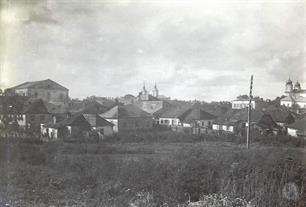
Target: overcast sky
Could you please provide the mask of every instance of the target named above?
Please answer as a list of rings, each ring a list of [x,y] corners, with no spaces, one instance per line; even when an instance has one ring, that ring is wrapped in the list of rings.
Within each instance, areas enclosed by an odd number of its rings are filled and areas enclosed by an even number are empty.
[[[305,1],[189,1],[151,1],[53,0],[0,0],[1,11],[0,32],[0,87],[5,88],[24,82],[50,78],[69,88],[71,97],[83,98],[91,95],[116,97],[127,94],[137,94],[145,83],[148,90],[152,91],[155,81],[162,94],[176,98],[189,100],[194,99],[209,101],[216,100],[230,100],[241,94],[247,94],[250,75],[254,74],[254,95],[272,99],[283,94],[285,81],[290,77],[293,81],[299,80],[306,89],[305,42]]]

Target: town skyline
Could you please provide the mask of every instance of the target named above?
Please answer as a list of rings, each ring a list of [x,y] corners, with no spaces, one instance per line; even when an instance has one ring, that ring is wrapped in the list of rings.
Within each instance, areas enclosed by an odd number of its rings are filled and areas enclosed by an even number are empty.
[[[114,2],[106,1],[72,1],[68,2],[56,1],[30,1],[1,3],[1,16],[0,27],[6,28],[0,45],[0,89],[8,88],[23,82],[50,78],[70,88],[72,98],[85,98],[92,95],[107,97],[116,97],[128,94],[137,95],[145,80],[147,88],[150,92],[156,82],[161,94],[175,99],[211,101],[230,101],[239,95],[248,93],[250,75],[254,75],[254,95],[269,99],[273,99],[284,94],[284,86],[289,77],[294,81],[298,80],[304,89],[306,85],[305,52],[305,1],[289,1],[251,1],[247,2],[231,1],[204,2],[192,1],[188,3],[180,1],[155,2],[143,1],[120,1]]]

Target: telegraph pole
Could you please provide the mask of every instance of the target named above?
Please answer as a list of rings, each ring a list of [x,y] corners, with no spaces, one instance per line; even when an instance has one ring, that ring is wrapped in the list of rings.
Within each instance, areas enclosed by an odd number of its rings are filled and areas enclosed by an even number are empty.
[[[248,121],[247,136],[247,149],[249,149],[250,142],[251,136],[251,118],[252,102],[252,97],[253,99],[252,95],[253,81],[253,75],[251,75],[250,86],[249,98],[248,113]]]

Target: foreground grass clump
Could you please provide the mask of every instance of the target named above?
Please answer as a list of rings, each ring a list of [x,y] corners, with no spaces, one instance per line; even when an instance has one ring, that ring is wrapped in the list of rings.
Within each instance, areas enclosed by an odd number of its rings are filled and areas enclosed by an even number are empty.
[[[14,206],[108,206],[112,207],[143,206],[186,206],[206,201],[211,207],[223,206],[227,207],[236,206],[235,202],[241,201],[241,207],[247,202],[253,206],[268,207],[279,207],[304,206],[303,201],[306,177],[305,156],[303,149],[295,148],[252,145],[250,150],[246,150],[243,146],[228,142],[201,141],[203,142],[169,143],[126,143],[122,142],[114,143],[64,143],[60,142],[48,143],[34,143],[0,142],[0,188],[1,206],[7,204]],[[215,201],[214,205],[209,204]]]

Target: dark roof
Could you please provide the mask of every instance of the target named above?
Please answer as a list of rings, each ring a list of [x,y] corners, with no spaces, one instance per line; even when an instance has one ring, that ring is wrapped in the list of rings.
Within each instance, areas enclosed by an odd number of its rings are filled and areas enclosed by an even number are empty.
[[[121,118],[127,118],[146,117],[152,117],[150,114],[135,106],[131,104],[127,104],[129,105],[118,105],[112,108],[106,112],[101,114],[100,115],[104,118],[116,119]]]
[[[14,89],[14,90],[18,89],[33,88],[39,88],[48,89],[53,90],[51,89],[62,90],[67,90],[67,91],[69,90],[65,87],[50,79],[46,79],[46,80],[35,81],[22,83],[22,84],[15,86],[9,89]]]
[[[291,112],[286,109],[284,109],[281,107],[272,107],[272,106],[263,111],[265,112],[264,113],[271,115],[272,119],[276,122],[287,123],[293,123],[295,119]]]
[[[96,100],[85,100],[81,101],[71,101],[69,104],[69,111],[72,113],[80,113],[85,114],[83,113],[90,114],[100,114],[106,112],[110,107],[103,104]]]
[[[46,125],[46,127],[55,128],[61,128],[67,126],[76,126],[80,127],[84,129],[90,129],[90,127],[91,127],[89,123],[82,114],[78,114],[55,124],[50,124]]]
[[[190,110],[190,106],[185,105],[183,106],[171,106],[163,108],[160,110],[154,113],[154,116],[161,118],[177,118],[179,119],[189,108]]]
[[[29,99],[28,97],[20,96],[0,96],[0,114],[23,114],[26,104]]]
[[[85,107],[85,108],[81,110],[81,113],[86,114],[100,114],[106,112],[109,108],[101,104],[96,101],[95,101],[88,103]]]
[[[259,120],[256,124],[261,127],[266,128],[278,128],[279,126],[273,121],[272,117],[268,114],[264,114]]]
[[[232,120],[241,121],[247,121],[248,119],[248,109],[246,108],[242,109],[239,109],[235,112],[234,113],[232,117],[231,118]],[[251,111],[251,122],[258,122],[264,114],[263,112],[253,109]]]
[[[25,114],[49,114],[47,107],[46,107],[44,102],[42,101],[44,100],[38,99],[33,102],[29,102],[29,103],[25,110],[24,111]]]
[[[45,107],[46,106],[49,113],[52,114],[63,114],[68,113],[68,107],[66,105],[62,104],[54,104],[49,102],[45,102],[44,100]]]
[[[288,124],[288,128],[291,128],[301,130],[306,130],[306,118],[305,118],[298,120],[295,122],[289,125]]]
[[[114,125],[110,122],[109,122],[97,114],[93,115],[95,114],[83,114],[83,115],[87,121],[92,127],[107,126],[112,126]]]
[[[183,113],[179,118],[180,120],[189,123],[187,122],[191,122],[195,120],[209,120],[216,119],[217,117],[203,110],[200,104],[197,103]]]

